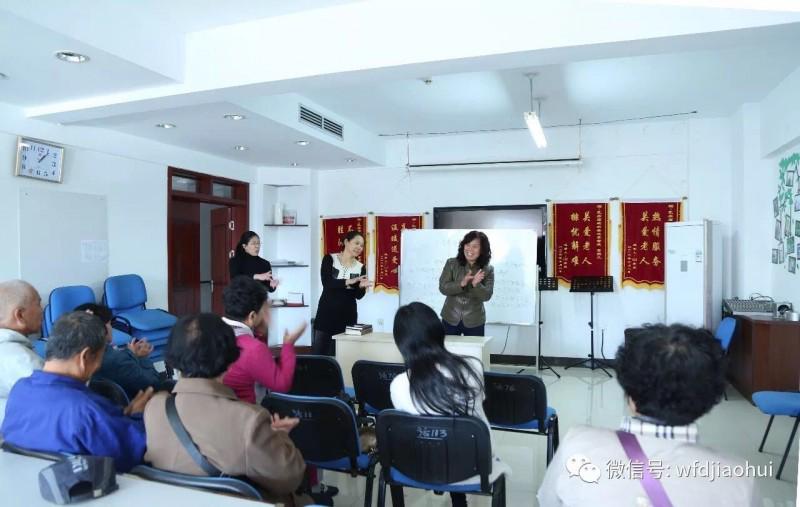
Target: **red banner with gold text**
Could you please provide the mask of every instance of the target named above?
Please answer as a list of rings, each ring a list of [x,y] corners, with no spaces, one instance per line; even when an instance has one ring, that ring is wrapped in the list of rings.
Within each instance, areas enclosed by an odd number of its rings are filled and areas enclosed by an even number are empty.
[[[608,203],[564,203],[553,205],[553,241],[554,275],[563,284],[569,284],[574,276],[607,276],[609,272],[609,220]]]
[[[367,217],[365,216],[356,216],[358,217],[322,218],[322,253],[323,255],[341,252],[343,248],[343,239],[345,234],[353,230],[358,231],[362,234],[365,240],[364,249],[358,260],[365,265],[367,265]]]
[[[412,216],[375,216],[375,225],[376,262],[375,285],[375,291],[382,290],[389,293],[397,293],[399,286],[398,270],[401,262],[401,234],[404,229],[418,229],[423,227],[421,214]]]
[[[664,286],[664,224],[668,222],[681,221],[681,202],[652,202],[650,203],[621,203],[622,215],[621,253],[622,257],[622,286],[630,286],[642,288],[659,288]]]

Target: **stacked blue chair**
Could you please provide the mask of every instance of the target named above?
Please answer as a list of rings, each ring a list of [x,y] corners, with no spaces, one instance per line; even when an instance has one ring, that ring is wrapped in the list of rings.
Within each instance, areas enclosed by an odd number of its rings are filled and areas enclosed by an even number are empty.
[[[95,303],[95,296],[93,291],[90,287],[84,285],[70,286],[59,287],[50,292],[48,303],[43,311],[42,328],[42,338],[48,338],[52,332],[54,324],[61,316],[74,310],[77,306],[88,303]],[[121,330],[113,329],[113,345],[123,345],[131,341],[131,336]],[[41,346],[43,352],[44,346],[37,342],[35,346],[37,352]]]
[[[781,461],[776,477],[779,481],[794,440],[800,421],[800,392],[761,391],[753,393],[752,398],[753,403],[764,413],[770,415],[769,420],[760,445],[758,451],[762,452],[774,418],[777,415],[789,416],[794,418],[794,424]]]
[[[111,310],[115,318],[115,325],[121,324],[128,333],[139,338],[145,338],[155,347],[150,357],[155,360],[161,359],[171,329],[177,321],[176,317],[161,309],[146,309],[147,295],[145,284],[140,276],[133,274],[108,277],[104,284],[104,302]]]
[[[405,373],[406,369],[405,365],[400,363],[387,363],[363,360],[355,361],[351,370],[355,394],[359,404],[359,417],[376,416],[381,410],[393,408],[390,391],[390,384],[396,376]]]
[[[492,507],[505,507],[505,475],[499,474],[491,483],[492,467],[492,454],[489,430],[484,422],[473,416],[450,417],[413,415],[390,408],[380,412],[377,419],[377,443],[380,457],[381,469],[378,490],[378,506],[383,507],[385,503],[385,485],[390,485],[393,507],[400,507],[404,505],[403,487],[411,487],[432,491],[492,496]],[[476,483],[463,483],[476,476]]]
[[[215,477],[198,476],[173,472],[160,469],[145,465],[140,465],[133,468],[130,473],[143,479],[183,487],[197,488],[211,492],[238,496],[257,501],[263,501],[263,496],[257,487],[246,478],[225,476]]]
[[[322,355],[297,355],[292,387],[288,394],[303,396],[315,396],[340,398],[350,403],[355,396],[355,390],[345,387],[341,367],[333,357]]]

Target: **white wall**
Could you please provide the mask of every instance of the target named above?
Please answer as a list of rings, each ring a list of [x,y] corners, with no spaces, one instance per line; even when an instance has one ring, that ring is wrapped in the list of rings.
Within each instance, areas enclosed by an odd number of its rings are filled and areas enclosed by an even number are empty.
[[[356,169],[319,172],[316,183],[320,215],[432,211],[433,206],[526,204],[542,203],[546,200],[607,200],[612,197],[624,199],[656,199],[688,197],[687,219],[709,218],[721,222],[727,253],[730,249],[731,209],[731,163],[730,124],[728,118],[619,124],[584,128],[582,135],[583,166],[577,167],[512,168],[410,173],[405,171],[405,140],[394,141],[388,158],[395,161],[395,167],[386,169]],[[605,332],[605,355],[612,358],[627,326],[663,321],[664,305],[663,290],[618,289],[612,294],[601,294],[596,297],[595,322],[598,349],[600,333]],[[543,297],[543,351],[544,355],[582,357],[588,353],[588,294],[572,294],[563,289]],[[396,296],[369,293],[359,304],[359,319],[377,325],[382,318],[384,330],[390,330],[398,301]],[[465,135],[450,155],[453,161],[469,159],[502,160],[506,152],[495,147],[493,152],[474,135]],[[535,355],[537,330],[532,328],[511,328],[505,353]],[[611,271],[619,287],[619,206],[615,202],[612,206]],[[425,163],[424,154],[437,151],[437,138],[411,139],[412,163]],[[505,326],[489,326],[487,333],[497,337],[492,346],[492,354],[503,350],[507,330]],[[505,141],[494,146],[533,144],[526,131],[507,133]],[[726,274],[724,293],[729,294],[731,285],[729,252],[722,261]],[[451,136],[447,145],[454,144]]]
[[[148,306],[167,308],[167,165],[253,182],[258,178],[259,169],[223,159],[134,137],[92,128],[61,126],[24,118],[19,109],[0,104],[0,230],[4,231],[0,253],[0,280],[19,278],[19,188],[36,187],[107,196],[109,252],[109,274],[139,273],[144,279],[148,290]],[[68,146],[65,153],[64,181],[61,185],[13,176],[17,135],[35,137]],[[251,184],[251,196],[259,201],[260,186]],[[261,211],[251,208],[251,222],[261,220]],[[42,238],[42,247],[47,249],[47,238]]]

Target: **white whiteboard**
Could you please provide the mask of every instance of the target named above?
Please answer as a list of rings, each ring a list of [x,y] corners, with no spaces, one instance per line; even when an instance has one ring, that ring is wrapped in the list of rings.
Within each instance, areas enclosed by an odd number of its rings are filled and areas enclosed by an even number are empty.
[[[536,258],[537,248],[537,239],[534,231],[517,229],[492,229],[482,231],[488,235],[492,252],[491,264],[494,268],[494,289],[492,298],[485,304],[487,323],[522,325],[532,325],[535,321],[535,302],[538,274]],[[420,229],[416,230],[403,230],[401,240],[400,303],[404,305],[414,301],[420,301],[432,307],[437,313],[441,311],[445,298],[438,290],[438,281],[446,261],[457,254],[459,242],[469,230],[453,229]]]
[[[106,196],[93,195],[34,188],[21,188],[20,193],[20,227],[19,231],[20,247],[20,277],[34,286],[46,301],[53,288],[69,285],[86,285],[92,287],[96,295],[102,293],[102,285],[108,274],[108,241]]]

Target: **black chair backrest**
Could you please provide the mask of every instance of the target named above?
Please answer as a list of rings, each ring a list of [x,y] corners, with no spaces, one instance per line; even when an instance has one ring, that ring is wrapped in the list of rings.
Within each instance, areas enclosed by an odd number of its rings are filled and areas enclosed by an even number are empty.
[[[290,433],[291,439],[307,461],[323,462],[349,457],[352,472],[357,469],[356,459],[360,451],[355,415],[347,403],[334,398],[311,397],[269,393],[262,401],[262,405],[271,413],[276,413],[284,417],[297,417],[301,421]]]
[[[534,419],[538,420],[540,432],[544,432],[547,406],[546,388],[542,380],[536,376],[485,372],[484,377],[485,392],[484,411],[490,423],[500,425],[514,425],[529,422]]]
[[[120,407],[125,408],[129,403],[128,397],[123,388],[114,382],[106,379],[97,378],[90,380],[88,387],[92,391],[108,399]]]
[[[488,479],[491,472],[491,447],[489,430],[485,423],[476,417],[468,416],[453,417],[412,415],[398,410],[391,409],[382,411],[378,416],[376,430],[381,467],[386,470],[391,467],[414,480],[431,484],[448,484],[461,481],[476,475],[481,476],[481,488],[485,493],[490,491]]]
[[[306,396],[337,397],[344,392],[344,384],[341,369],[337,361],[330,356],[318,355],[297,355],[292,389],[288,392],[295,395]]]
[[[396,363],[387,363],[363,360],[359,360],[354,363],[351,371],[356,397],[362,407],[365,403],[377,410],[393,408],[390,393],[390,384],[397,375],[405,373],[406,369],[404,364]]]
[[[130,473],[144,479],[185,487],[192,487],[221,493],[234,494],[250,499],[263,500],[261,492],[251,483],[241,478],[225,477],[207,477],[182,474],[159,469],[144,465],[140,465],[133,468]]]
[[[23,448],[12,444],[6,441],[3,441],[1,446],[2,450],[8,452],[15,454],[31,457],[54,461],[60,461],[70,455],[63,453],[40,451]]]

